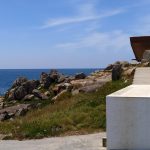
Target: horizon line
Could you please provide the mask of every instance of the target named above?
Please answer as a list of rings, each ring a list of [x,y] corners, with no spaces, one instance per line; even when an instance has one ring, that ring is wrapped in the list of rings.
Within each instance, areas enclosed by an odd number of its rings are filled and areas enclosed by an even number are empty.
[[[86,68],[0,68],[0,70],[33,70],[37,69],[42,70],[42,69],[46,70],[51,69],[102,69],[106,67],[91,67],[93,68],[89,67],[90,68],[84,67]]]

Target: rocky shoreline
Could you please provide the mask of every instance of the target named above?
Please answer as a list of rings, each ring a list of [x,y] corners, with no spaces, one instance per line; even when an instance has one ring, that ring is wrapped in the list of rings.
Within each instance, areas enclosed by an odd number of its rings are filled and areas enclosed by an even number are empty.
[[[24,116],[26,113],[32,109],[35,109],[39,107],[43,101],[49,100],[49,103],[56,103],[62,96],[66,94],[75,95],[81,93],[88,93],[97,91],[97,90],[108,82],[109,82],[122,79],[125,83],[128,80],[132,80],[136,67],[138,67],[142,66],[147,67],[149,66],[149,62],[135,63],[131,63],[124,61],[118,61],[113,64],[108,65],[104,70],[98,70],[92,73],[88,76],[87,76],[83,73],[77,73],[76,75],[72,76],[66,76],[60,73],[56,70],[52,70],[48,73],[42,72],[40,76],[40,80],[28,80],[27,78],[23,77],[16,79],[10,88],[3,97],[0,97],[0,121],[11,120],[12,120],[16,117],[20,116]],[[30,103],[34,100],[39,102],[35,104],[34,105]]]

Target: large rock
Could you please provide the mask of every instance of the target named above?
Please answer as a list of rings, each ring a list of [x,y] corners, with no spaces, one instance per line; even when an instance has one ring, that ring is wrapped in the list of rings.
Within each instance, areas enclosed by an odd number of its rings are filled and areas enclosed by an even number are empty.
[[[100,87],[102,87],[105,83],[104,82],[100,84],[95,84],[83,87],[82,86],[79,90],[79,92],[85,93],[89,93],[97,91]]]
[[[71,85],[72,85],[74,90],[77,89],[81,88],[82,87],[89,86],[94,84],[98,81],[99,83],[98,79],[102,79],[104,77],[99,77],[89,76],[85,79],[75,80],[71,81]]]
[[[14,96],[16,97],[13,97],[17,100],[21,100],[22,99],[28,94],[25,88],[26,87],[21,86],[19,87],[15,90]]]
[[[113,64],[109,64],[104,70],[112,70],[113,66]]]
[[[136,67],[135,69],[135,67],[131,68],[130,68],[124,71],[123,70],[122,76],[123,76],[127,78],[133,77],[135,72]]]
[[[21,108],[17,110],[15,116],[25,116],[28,111],[28,109],[26,108]]]
[[[28,81],[28,79],[24,77],[21,77],[17,78],[14,82],[12,86],[12,88],[14,88],[18,86],[21,86],[24,82]]]
[[[143,59],[149,61],[150,63],[150,50],[146,50],[143,54]]]
[[[43,84],[44,88],[48,88],[47,89],[50,87],[51,83],[61,83],[65,81],[66,77],[62,74],[58,72],[59,71],[52,69],[54,70],[51,70],[49,74],[43,72],[41,75],[40,79],[40,83]]]
[[[30,80],[32,81],[28,80],[30,81],[25,80],[21,79],[23,80],[16,80],[14,85],[12,86],[15,87],[11,89],[5,94],[5,98],[9,100],[19,100],[23,99],[26,95],[31,94],[33,90],[37,88],[39,84],[39,81],[37,80]]]
[[[28,101],[29,101],[33,99],[34,97],[34,95],[33,94],[29,94],[27,95],[22,99]]]
[[[75,80],[75,77],[73,76],[67,76],[65,80],[65,83],[69,83],[74,80]]]
[[[28,93],[26,94],[31,94],[33,90],[37,88],[39,85],[40,84],[38,80],[31,80],[24,82],[22,85],[26,91]]]
[[[66,77],[65,76],[61,74],[59,77],[57,82],[60,83],[64,82],[66,79]]]
[[[3,121],[8,119],[9,117],[7,112],[4,112],[0,114],[0,121]]]
[[[56,86],[52,89],[55,94],[56,95],[61,92],[61,91],[66,90],[69,92],[71,92],[72,88],[73,90],[73,85],[70,83],[63,83],[59,84],[55,85]]]
[[[78,92],[82,92],[86,93],[93,92],[95,91],[106,83],[111,81],[111,74],[110,70],[109,72],[102,71],[104,72],[100,71],[102,72],[99,72],[95,74],[88,76],[86,79],[78,80],[71,81],[72,87],[73,85],[72,94],[74,95],[78,93]]]
[[[69,92],[66,90],[64,90],[59,93],[59,94],[52,98],[52,101],[55,102],[59,100],[60,98],[61,100],[61,97],[65,94]]]
[[[0,109],[3,109],[4,107],[4,99],[5,101],[4,97],[0,97]]]
[[[10,90],[6,92],[5,97],[6,99],[12,101],[10,100],[15,100],[15,92],[16,88],[12,88],[14,89],[10,89]]]
[[[42,94],[42,98],[40,99],[44,100],[48,100],[50,98],[48,96],[43,93]]]
[[[34,96],[39,98],[42,99],[42,96],[40,91],[36,89],[34,89],[33,92]]]
[[[31,94],[33,90],[37,88],[39,85],[40,84],[38,80],[27,80],[27,78],[23,77],[19,77],[21,78],[17,78],[14,82],[11,88],[12,89],[10,89],[6,92],[5,97],[8,100],[19,100],[23,99],[26,95]]]
[[[5,99],[3,96],[0,96],[0,102],[3,102]]]
[[[21,116],[26,114],[27,112],[28,111],[33,107],[29,104],[21,104],[19,105],[13,106],[5,108],[0,110],[0,121],[2,121],[13,118],[17,116]]]
[[[64,85],[62,84],[57,84],[59,85],[55,85],[52,89],[52,90],[54,93],[56,95],[61,92],[61,91],[66,89]]]
[[[39,91],[39,90],[36,89],[34,90],[33,91],[34,96],[40,99],[44,100],[48,99],[48,96],[47,96]]]
[[[63,79],[64,81],[64,75],[58,72],[58,71],[54,69],[52,70],[51,70],[49,75],[53,81],[53,82],[57,83],[60,82],[58,83],[62,82]],[[61,80],[61,78],[62,78],[62,79]]]
[[[9,90],[5,95],[5,98],[10,101],[15,100],[22,100],[20,99],[24,98],[25,95],[27,95],[27,93],[24,87],[22,86],[20,86]]]
[[[53,94],[51,93],[53,92],[47,91],[43,94],[49,97]]]
[[[112,73],[112,80],[115,81],[120,79],[121,78],[122,70],[122,65],[121,64],[117,64],[113,66]]]
[[[73,96],[79,94],[79,89],[74,89],[76,90],[72,90],[72,92],[71,92]]]
[[[143,67],[150,67],[150,62],[146,61],[147,62],[142,62],[140,66]]]
[[[13,136],[11,132],[10,134],[0,134],[0,140],[5,140],[12,139]]]
[[[0,102],[0,109],[3,109],[4,107],[4,102]]]
[[[70,92],[72,91],[73,87],[74,86],[70,83],[64,83],[64,85],[67,91]]]
[[[43,87],[47,89],[48,89],[53,81],[53,80],[47,73],[43,72],[42,73],[40,77],[40,82]]]
[[[40,76],[40,83],[42,84],[48,76],[48,74],[44,72],[42,72]]]
[[[120,65],[122,65],[122,67],[129,67],[130,63],[129,65],[129,62],[125,61],[120,61]]]
[[[78,73],[75,75],[75,79],[85,79],[86,77],[87,76],[83,73]]]

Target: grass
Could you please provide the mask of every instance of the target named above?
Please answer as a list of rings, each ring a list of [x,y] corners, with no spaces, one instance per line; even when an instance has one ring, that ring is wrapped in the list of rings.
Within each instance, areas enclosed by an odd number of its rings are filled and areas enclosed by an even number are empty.
[[[60,98],[56,103],[47,105],[37,110],[30,111],[25,117],[22,117],[18,118],[13,121],[9,121],[1,122],[0,125],[0,133],[3,134],[7,134],[12,133],[14,139],[15,138],[19,139],[30,138],[39,138],[51,136],[58,136],[67,134],[84,133],[89,133],[101,130],[105,130],[106,124],[106,105],[105,101],[106,95],[107,95],[124,87],[125,87],[131,83],[125,83],[122,81],[116,81],[114,82],[110,82],[101,88],[96,92],[91,93],[87,94],[83,93],[73,96],[72,96],[68,93],[67,93]]]

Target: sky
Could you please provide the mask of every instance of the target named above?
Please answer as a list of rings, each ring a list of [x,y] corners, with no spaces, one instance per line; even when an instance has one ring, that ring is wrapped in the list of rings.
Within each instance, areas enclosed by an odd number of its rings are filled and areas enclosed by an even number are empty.
[[[118,60],[125,60],[129,61],[134,58],[129,39],[130,36],[135,36],[150,35],[150,0],[0,0],[0,69],[18,69],[49,68],[102,68]]]

